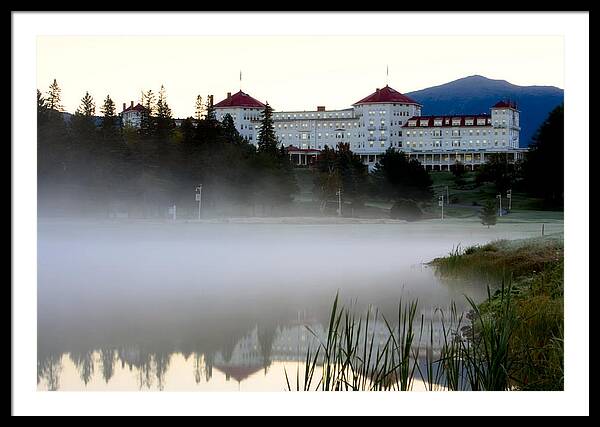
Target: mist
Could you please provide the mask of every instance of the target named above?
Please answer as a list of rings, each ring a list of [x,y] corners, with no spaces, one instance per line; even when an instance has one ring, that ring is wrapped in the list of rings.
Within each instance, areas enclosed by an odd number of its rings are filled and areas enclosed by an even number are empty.
[[[148,354],[200,354],[210,359],[218,354],[231,355],[239,342],[258,328],[258,334],[267,334],[270,343],[284,330],[300,323],[322,328],[327,325],[333,299],[338,292],[341,302],[360,311],[372,305],[392,319],[400,300],[418,299],[420,313],[428,314],[437,307],[446,309],[454,300],[460,309],[467,309],[465,294],[479,301],[486,296],[483,283],[442,282],[426,263],[436,257],[445,255],[459,244],[465,246],[520,234],[519,230],[491,232],[484,228],[470,229],[440,224],[413,224],[402,222],[383,224],[310,224],[298,219],[295,224],[277,223],[220,223],[184,221],[156,221],[65,219],[40,218],[38,225],[38,354],[43,376],[49,360],[59,360],[62,354],[86,354],[103,349],[135,348]],[[266,363],[277,362],[277,355],[264,348]]]

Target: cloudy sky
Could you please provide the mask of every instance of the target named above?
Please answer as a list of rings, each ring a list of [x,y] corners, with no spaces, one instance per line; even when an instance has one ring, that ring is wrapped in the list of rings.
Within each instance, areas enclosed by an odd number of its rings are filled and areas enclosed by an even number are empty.
[[[564,88],[564,63],[563,36],[265,36],[221,36],[37,36],[37,87],[44,93],[55,77],[62,89],[63,103],[67,111],[74,112],[87,90],[99,106],[108,93],[121,111],[123,102],[139,101],[141,91],[151,89],[155,92],[164,84],[175,118],[193,115],[196,95],[214,94],[215,102],[240,89],[240,70],[242,74],[241,88],[262,102],[267,101],[277,110],[310,110],[321,104],[329,108],[345,108],[387,83],[403,93],[445,83],[466,76],[478,74],[494,79],[502,79],[518,85],[550,85]]]

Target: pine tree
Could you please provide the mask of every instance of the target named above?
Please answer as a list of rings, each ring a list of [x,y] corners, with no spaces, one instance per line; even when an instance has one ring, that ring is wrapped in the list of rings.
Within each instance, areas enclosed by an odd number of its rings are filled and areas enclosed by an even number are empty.
[[[49,111],[50,115],[54,117],[58,117],[58,113],[63,112],[64,108],[61,104],[61,90],[57,82],[55,78],[53,82],[50,86],[46,100],[46,105]]]
[[[205,107],[202,102],[202,97],[201,95],[197,95],[195,107],[195,118],[198,122],[204,118],[205,108]]]
[[[95,119],[95,104],[93,98],[87,91],[85,95],[82,99],[79,107],[78,107],[72,120],[72,127],[77,136],[81,138],[91,138],[96,130]]]
[[[150,136],[154,134],[155,128],[155,121],[153,116],[155,109],[155,96],[151,89],[144,93],[142,90],[142,94],[141,105],[145,108],[141,115],[140,133],[145,136]]]
[[[116,133],[117,121],[115,104],[108,94],[101,108],[101,112],[103,115],[102,122],[101,126],[104,137],[107,138],[114,136]]]
[[[166,96],[166,92],[162,84],[156,106],[156,124],[158,133],[162,136],[166,136],[170,134],[174,127],[174,122],[172,117],[172,113],[167,101]]]
[[[38,126],[43,124],[47,121],[48,113],[48,108],[46,104],[46,100],[43,96],[41,92],[37,89],[37,114]]]
[[[544,122],[537,131],[534,137],[534,141],[525,157],[522,171],[524,180],[525,188],[529,193],[542,198],[548,207],[560,207],[564,205],[564,151],[565,143],[564,120],[564,106],[560,105],[550,112]],[[552,173],[548,173],[551,169]]]
[[[75,113],[76,114],[88,117],[94,116],[95,112],[95,105],[94,101],[89,92],[86,92],[85,96],[82,98],[81,103]]]
[[[204,119],[208,122],[214,125],[214,122],[216,122],[216,114],[213,106],[212,99],[212,95],[209,95],[209,96],[206,103]]]
[[[277,152],[277,146],[279,142],[276,135],[272,117],[273,109],[267,103],[263,111],[261,121],[261,127],[258,136],[258,151],[275,155]]]
[[[148,113],[151,117],[154,114],[156,106],[155,105],[155,95],[152,91],[151,89],[146,92],[142,92],[142,98],[141,103],[143,107],[145,107],[148,112]]]
[[[222,124],[224,136],[226,141],[230,143],[239,143],[242,141],[242,137],[240,136],[239,132],[236,128],[232,117],[230,114],[226,114],[223,119]]]
[[[495,225],[497,220],[496,213],[496,206],[494,200],[488,200],[481,211],[480,214],[481,223],[489,228],[491,225]]]

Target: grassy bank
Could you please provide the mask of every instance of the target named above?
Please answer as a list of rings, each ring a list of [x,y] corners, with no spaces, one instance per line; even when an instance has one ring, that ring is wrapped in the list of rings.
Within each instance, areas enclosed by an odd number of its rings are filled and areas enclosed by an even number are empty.
[[[516,322],[512,329],[508,344],[508,358],[512,362],[508,373],[512,386],[522,390],[563,390],[563,383],[564,275],[563,240],[559,236],[512,241],[503,240],[455,251],[447,257],[436,259],[431,263],[443,277],[456,278],[484,279],[503,283],[510,286],[510,303]],[[488,300],[478,306],[481,316],[496,319],[502,318],[506,309],[505,304],[502,300],[502,292],[498,291]]]

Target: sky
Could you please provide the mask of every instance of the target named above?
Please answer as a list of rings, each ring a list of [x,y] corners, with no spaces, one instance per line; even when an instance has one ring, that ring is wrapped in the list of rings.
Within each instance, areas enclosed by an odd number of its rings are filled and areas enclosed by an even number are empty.
[[[268,101],[275,110],[314,110],[318,104],[328,109],[345,108],[386,84],[403,93],[438,85],[471,75],[482,75],[489,78],[506,80],[516,85],[548,85],[564,88],[564,41],[562,36],[252,36],[37,36],[37,88],[44,93],[55,78],[62,90],[62,103],[66,111],[74,112],[87,90],[95,98],[98,113],[103,99],[109,94],[121,112],[123,103],[139,102],[141,91],[151,89],[157,94],[163,84],[174,118],[193,116],[196,96],[213,94],[216,102],[241,89],[262,102]]]

